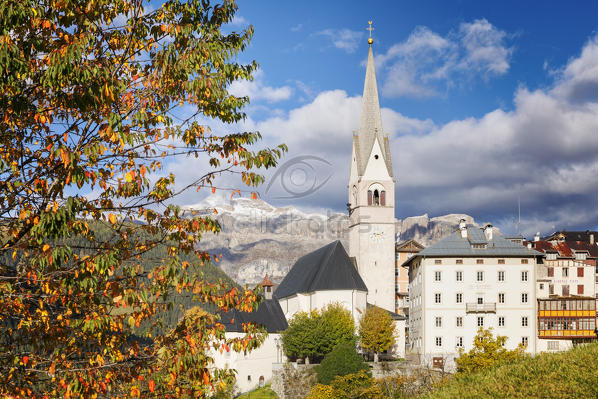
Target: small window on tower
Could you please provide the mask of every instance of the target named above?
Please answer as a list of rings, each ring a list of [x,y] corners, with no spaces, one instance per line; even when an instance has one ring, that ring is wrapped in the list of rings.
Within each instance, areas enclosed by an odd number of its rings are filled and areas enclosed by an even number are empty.
[[[376,155],[374,155],[374,157],[376,160],[380,158],[379,157],[376,153]]]
[[[373,205],[378,206],[380,205],[380,194],[378,190],[374,190],[374,192]]]

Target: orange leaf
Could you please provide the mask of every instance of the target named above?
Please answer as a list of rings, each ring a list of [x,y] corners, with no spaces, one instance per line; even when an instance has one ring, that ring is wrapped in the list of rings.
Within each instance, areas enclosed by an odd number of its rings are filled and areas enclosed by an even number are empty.
[[[155,382],[153,380],[149,380],[149,382],[148,383],[150,392],[152,392],[153,393],[155,389]]]
[[[212,193],[214,194],[216,192],[216,188],[214,187],[212,187]]]
[[[115,224],[116,224],[116,216],[114,214],[110,214],[109,217],[109,219],[110,223]]]
[[[28,356],[23,356],[23,359],[22,360],[24,365],[27,365],[29,359]]]
[[[209,384],[210,380],[209,373],[208,373],[204,371],[203,374],[203,382],[207,385]]]

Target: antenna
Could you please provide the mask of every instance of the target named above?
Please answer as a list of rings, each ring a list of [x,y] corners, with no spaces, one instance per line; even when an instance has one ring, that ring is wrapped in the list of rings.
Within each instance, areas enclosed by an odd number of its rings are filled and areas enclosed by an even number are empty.
[[[520,195],[518,195],[518,218],[517,229],[520,236],[521,236],[520,221],[521,223],[521,214],[520,199]]]

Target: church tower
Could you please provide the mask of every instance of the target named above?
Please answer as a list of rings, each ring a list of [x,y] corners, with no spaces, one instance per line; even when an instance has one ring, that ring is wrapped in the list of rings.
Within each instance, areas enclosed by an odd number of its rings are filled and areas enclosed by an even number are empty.
[[[370,26],[369,50],[362,103],[359,132],[353,136],[349,185],[349,209],[350,217],[349,240],[349,255],[356,258],[358,270],[368,289],[368,302],[393,312],[395,311],[395,240],[394,181],[388,136],[383,134],[372,46],[373,42],[371,35],[371,21]]]

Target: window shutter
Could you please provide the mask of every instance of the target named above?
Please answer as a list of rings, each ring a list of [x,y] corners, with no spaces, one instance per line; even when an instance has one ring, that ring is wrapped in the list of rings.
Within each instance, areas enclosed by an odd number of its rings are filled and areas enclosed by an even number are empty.
[[[553,277],[554,275],[554,268],[550,267],[548,269],[548,275],[549,277]]]
[[[368,190],[368,206],[371,206],[372,204],[372,191],[370,190]]]
[[[577,288],[577,294],[579,295],[583,295],[584,293],[584,285],[578,285]]]
[[[582,267],[578,267],[577,270],[577,276],[580,277],[584,277],[584,268]]]
[[[383,189],[381,192],[380,204],[381,206],[385,206],[386,205],[385,202],[385,192]]]
[[[563,285],[562,288],[562,295],[565,296],[569,296],[569,286],[567,285]]]

